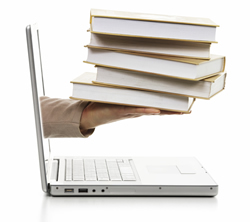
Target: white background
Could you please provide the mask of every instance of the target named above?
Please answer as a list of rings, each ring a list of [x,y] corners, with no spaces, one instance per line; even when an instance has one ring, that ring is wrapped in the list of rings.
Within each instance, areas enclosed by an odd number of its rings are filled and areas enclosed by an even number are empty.
[[[248,221],[250,217],[248,212],[250,195],[249,166],[249,90],[249,43],[250,33],[248,29],[249,23],[248,1],[239,0],[235,1],[156,0],[152,1],[131,0],[121,1],[104,0],[58,1],[10,0],[0,2],[1,39],[0,43],[1,105],[1,199],[1,217],[8,221],[101,221],[140,221],[165,220],[176,221]],[[194,104],[192,114],[180,116],[160,116],[144,117],[115,123],[97,128],[94,134],[88,139],[55,140],[51,142],[62,146],[54,151],[61,153],[73,153],[78,152],[83,155],[180,156],[196,156],[219,185],[219,195],[213,198],[55,198],[46,196],[41,190],[35,130],[25,31],[26,24],[39,22],[44,75],[47,95],[52,97],[69,98],[72,89],[69,81],[86,71],[95,71],[94,67],[82,62],[88,54],[84,45],[89,43],[89,35],[86,31],[89,27],[90,8],[97,8],[174,15],[210,18],[220,26],[217,30],[217,43],[212,46],[212,53],[226,55],[227,59],[226,69],[228,73],[226,90],[210,100],[199,100]],[[76,144],[77,148],[73,148],[72,144]]]

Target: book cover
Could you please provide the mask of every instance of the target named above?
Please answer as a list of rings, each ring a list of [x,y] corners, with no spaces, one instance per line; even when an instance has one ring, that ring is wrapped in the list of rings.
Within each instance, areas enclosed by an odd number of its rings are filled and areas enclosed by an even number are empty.
[[[92,48],[88,47],[88,58],[84,62],[100,66],[127,70],[153,74],[196,81],[210,77],[215,75],[220,72],[223,72],[225,67],[225,56],[215,55],[211,55],[210,60],[195,59],[176,57],[165,56],[134,53],[130,52],[124,52]]]
[[[155,108],[163,110],[176,111],[178,112],[189,113],[193,104],[195,99],[187,97],[180,96],[162,93],[151,92],[139,90],[121,88],[117,87],[105,86],[101,86],[93,83],[92,81],[96,80],[96,73],[91,73],[87,72],[71,81],[73,84],[73,90],[72,94],[71,99],[84,100],[96,102],[106,103],[140,107],[148,107]]]
[[[183,41],[178,41],[158,39],[144,38],[137,38],[121,36],[99,34],[91,33],[91,38],[90,43],[86,46],[88,47],[104,49],[120,51],[126,51],[135,53],[139,53],[160,55],[182,57],[194,58],[202,59],[206,59],[206,60],[210,59],[210,48],[211,44],[207,43],[203,43]]]
[[[209,99],[220,92],[225,88],[226,72],[221,73],[213,77],[208,78],[200,81],[192,81],[173,78],[143,73],[124,70],[119,69],[115,69],[103,67],[97,67],[97,75],[96,80],[94,83],[114,86],[128,88],[150,91],[175,94],[189,97],[193,97],[203,99]]]
[[[114,11],[106,10],[92,9],[90,19],[90,29],[92,33],[96,33],[110,35],[128,36],[146,38],[151,38],[166,39],[180,41],[190,41],[199,42],[216,43],[215,36],[218,25],[211,21],[210,19],[189,17],[176,16],[160,15],[140,13],[126,12]],[[178,30],[182,30],[181,32]]]
[[[220,26],[211,20],[212,19],[207,18],[193,17],[179,16],[165,15],[146,13],[141,13],[121,11],[108,10],[98,9],[91,9],[90,14],[90,25],[92,22],[92,17],[100,17],[117,18],[124,19],[141,20],[152,21],[163,22],[174,23],[187,24],[198,25],[207,26],[218,27]]]

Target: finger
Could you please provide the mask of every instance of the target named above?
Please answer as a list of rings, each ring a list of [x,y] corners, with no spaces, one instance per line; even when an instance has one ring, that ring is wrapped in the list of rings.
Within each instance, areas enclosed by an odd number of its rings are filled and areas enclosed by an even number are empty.
[[[159,109],[151,108],[135,107],[124,107],[124,113],[131,114],[147,115],[160,114],[161,111]]]
[[[160,115],[182,115],[183,113],[182,112],[178,112],[170,111],[161,110]]]

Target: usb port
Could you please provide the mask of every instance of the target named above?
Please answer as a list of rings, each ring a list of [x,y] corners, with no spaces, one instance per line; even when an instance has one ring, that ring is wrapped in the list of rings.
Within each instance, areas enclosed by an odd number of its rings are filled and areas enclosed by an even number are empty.
[[[88,193],[88,189],[84,188],[81,188],[77,191],[80,193]]]
[[[66,193],[74,193],[74,189],[70,188],[67,188],[63,191]]]

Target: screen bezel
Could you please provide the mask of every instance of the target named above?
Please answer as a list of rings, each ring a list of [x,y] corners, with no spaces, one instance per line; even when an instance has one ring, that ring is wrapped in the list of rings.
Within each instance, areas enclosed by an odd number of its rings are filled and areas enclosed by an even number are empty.
[[[26,27],[26,35],[28,51],[29,62],[30,72],[32,91],[34,110],[36,130],[38,150],[39,159],[40,173],[42,186],[42,190],[47,193],[49,189],[48,188],[48,168],[45,163],[45,152],[48,152],[49,156],[50,150],[49,139],[45,139],[43,133],[41,113],[40,100],[40,96],[45,96],[45,92],[43,76],[42,68],[41,55],[39,37],[39,32],[37,23]]]

